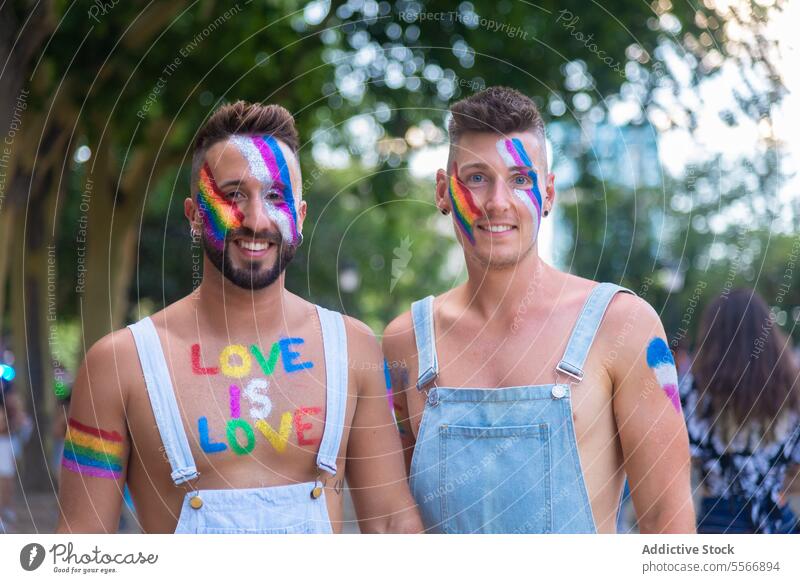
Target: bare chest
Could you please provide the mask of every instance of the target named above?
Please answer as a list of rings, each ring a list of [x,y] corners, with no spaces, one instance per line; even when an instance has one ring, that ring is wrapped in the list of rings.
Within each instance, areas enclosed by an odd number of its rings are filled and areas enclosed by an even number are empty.
[[[272,338],[232,338],[225,342],[212,339],[174,340],[162,343],[180,415],[193,457],[202,476],[235,482],[240,487],[287,482],[286,478],[307,479],[314,471],[314,460],[325,428],[326,398],[326,371],[321,338],[283,337]],[[163,448],[158,432],[151,431],[156,419],[144,387],[132,402],[130,421],[132,434],[141,436],[148,446],[139,452],[146,466],[150,452]]]

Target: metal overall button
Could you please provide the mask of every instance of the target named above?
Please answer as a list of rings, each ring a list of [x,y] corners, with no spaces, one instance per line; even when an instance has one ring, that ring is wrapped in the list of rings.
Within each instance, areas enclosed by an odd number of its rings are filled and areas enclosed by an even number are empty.
[[[554,399],[560,399],[566,396],[567,392],[567,387],[561,384],[557,384],[552,387],[551,393]]]
[[[439,396],[436,387],[432,387],[428,392],[427,396],[427,400],[429,405],[434,406],[438,405],[439,401]]]
[[[199,495],[195,495],[190,499],[189,503],[191,508],[198,510],[203,506],[203,502]]]

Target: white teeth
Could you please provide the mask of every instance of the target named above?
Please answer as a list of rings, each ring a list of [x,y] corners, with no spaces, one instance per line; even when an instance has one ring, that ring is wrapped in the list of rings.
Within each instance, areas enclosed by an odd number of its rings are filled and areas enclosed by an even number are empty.
[[[491,232],[499,233],[500,232],[505,232],[511,230],[513,227],[509,225],[491,225],[493,226],[482,227],[485,229]]]
[[[267,243],[254,243],[246,241],[241,240],[237,243],[245,249],[252,251],[259,251],[263,250],[267,248]]]

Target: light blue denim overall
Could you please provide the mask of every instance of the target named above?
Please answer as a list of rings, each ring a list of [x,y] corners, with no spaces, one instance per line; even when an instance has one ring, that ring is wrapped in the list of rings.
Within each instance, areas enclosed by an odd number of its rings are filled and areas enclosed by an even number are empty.
[[[435,340],[432,295],[412,304],[412,315],[419,360],[418,390],[427,390],[427,398],[410,469],[410,487],[421,512],[426,531],[440,533],[595,533],[596,528],[582,472],[572,416],[571,392],[580,388],[585,362],[608,305],[616,293],[631,291],[609,283],[600,283],[592,290],[575,324],[562,359],[554,372],[555,383],[504,388],[460,388],[438,387],[435,382],[439,369]]]
[[[343,319],[340,314],[317,306],[324,348],[326,373],[326,405],[324,430],[316,460],[318,478],[312,482],[259,488],[202,490],[190,489],[185,496],[175,532],[220,534],[233,533],[332,533],[332,528],[328,514],[321,472],[336,475],[336,463],[342,437],[347,398],[348,369],[347,342]],[[172,470],[171,477],[175,485],[187,484],[199,476],[189,445],[158,334],[150,318],[145,318],[129,327],[134,336],[150,401],[164,448]]]

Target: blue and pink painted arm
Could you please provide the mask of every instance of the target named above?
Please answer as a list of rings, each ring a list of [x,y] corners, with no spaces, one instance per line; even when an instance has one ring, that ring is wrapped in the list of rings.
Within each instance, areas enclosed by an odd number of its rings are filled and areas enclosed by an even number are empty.
[[[654,337],[649,343],[647,349],[647,363],[649,368],[653,371],[662,390],[672,404],[673,408],[680,413],[681,409],[677,371],[672,353],[669,348],[665,340],[659,337]]]

